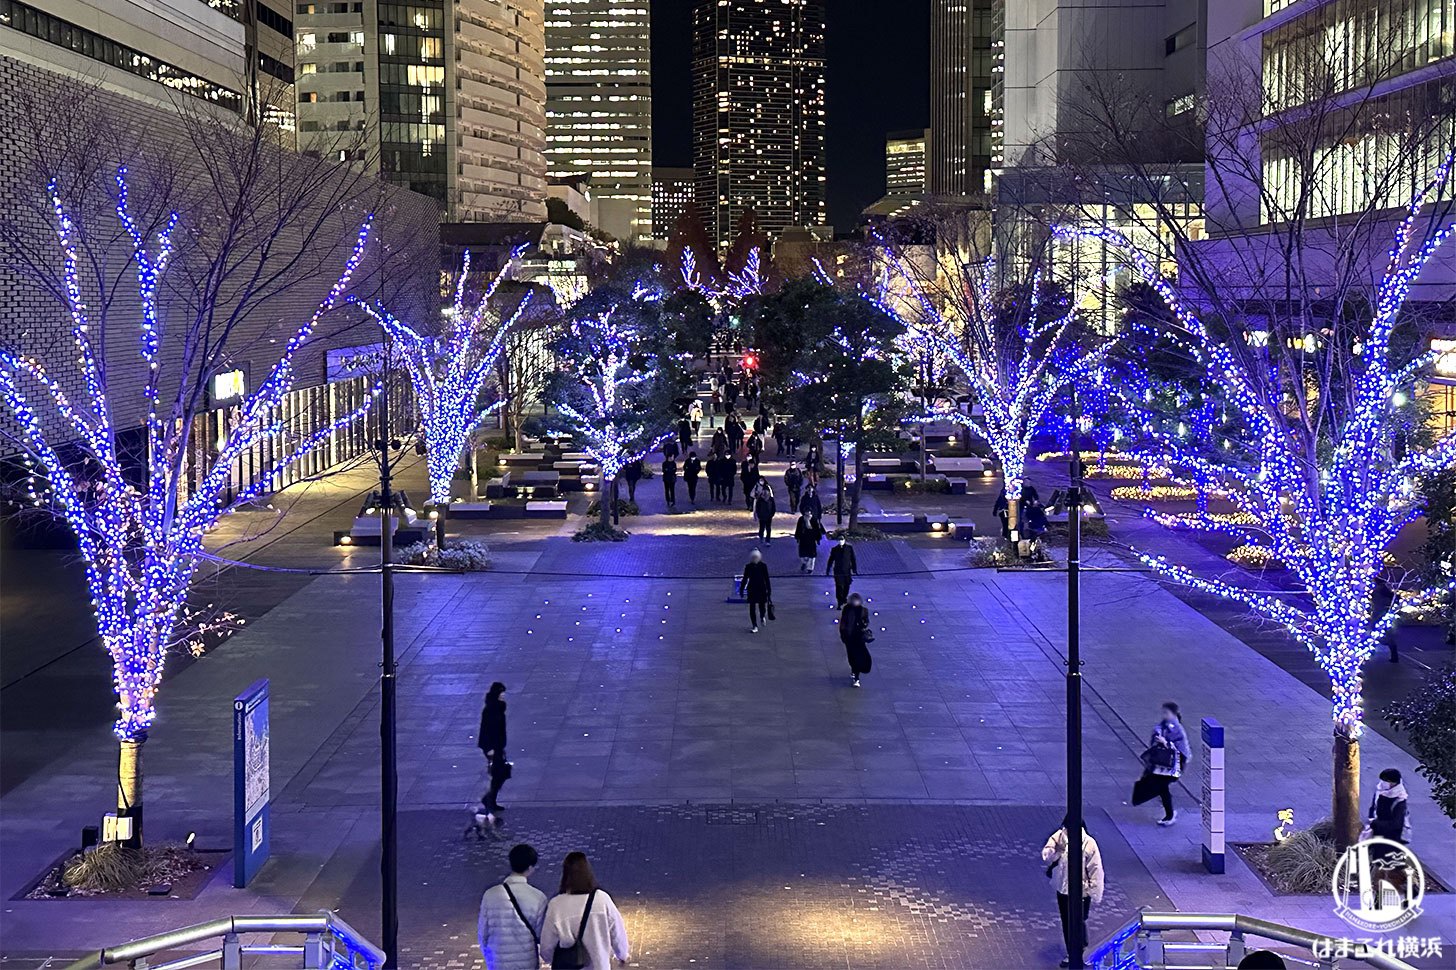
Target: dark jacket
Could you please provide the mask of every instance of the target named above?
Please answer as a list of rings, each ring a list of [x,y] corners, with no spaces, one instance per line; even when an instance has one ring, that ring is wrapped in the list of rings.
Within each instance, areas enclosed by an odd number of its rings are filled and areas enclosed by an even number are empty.
[[[1409,831],[1407,795],[1403,784],[1391,785],[1382,781],[1377,787],[1377,793],[1372,799],[1369,817],[1369,825],[1373,836],[1399,842],[1403,844],[1409,842],[1410,835]]]
[[[792,492],[797,492],[802,488],[803,482],[803,474],[796,466],[788,469],[785,473],[784,478],[784,482],[787,488]]]
[[[700,459],[693,457],[688,457],[683,464],[682,475],[684,479],[689,481],[696,480],[702,472],[702,465]]]
[[[507,742],[506,719],[506,702],[497,698],[486,702],[483,708],[478,733],[478,746],[483,752],[494,751],[499,752],[503,751]]]
[[[713,451],[718,452],[726,450],[728,443],[727,435],[722,428],[715,430],[712,438],[711,447]]]
[[[842,611],[839,623],[839,634],[842,642],[848,645],[852,643],[864,643],[864,635],[868,628],[870,619],[868,608],[864,606],[858,606],[848,605]]]
[[[818,544],[826,535],[824,528],[818,520],[811,518],[807,523],[801,518],[796,526],[794,535],[797,543],[799,556],[805,558],[816,557]]]
[[[767,602],[771,597],[771,583],[767,564],[761,561],[756,563],[750,561],[744,568],[740,584],[741,591],[748,601],[760,603]]]
[[[661,468],[661,472],[664,482],[668,482],[675,481],[677,477],[677,466],[675,460],[668,458],[663,461]]]
[[[818,519],[822,513],[822,501],[816,492],[811,490],[802,495],[798,511],[801,513],[809,513],[813,518]]]
[[[836,544],[832,549],[827,562],[826,575],[832,574],[838,577],[847,577],[857,574],[858,570],[854,547],[850,544],[846,543],[842,545]]]
[[[644,467],[642,460],[638,459],[628,463],[623,469],[623,477],[630,482],[635,482],[642,478]]]
[[[777,512],[776,502],[774,496],[770,493],[757,496],[754,500],[754,514],[759,521],[770,521]]]
[[[751,490],[760,477],[757,465],[750,460],[745,460],[742,464],[742,468],[740,477],[746,490]]]

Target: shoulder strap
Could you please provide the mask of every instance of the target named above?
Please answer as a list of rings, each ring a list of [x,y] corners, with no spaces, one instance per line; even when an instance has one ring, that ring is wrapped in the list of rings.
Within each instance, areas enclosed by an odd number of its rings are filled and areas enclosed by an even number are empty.
[[[512,905],[520,920],[525,926],[531,934],[535,946],[539,948],[540,944],[540,940],[536,930],[526,916],[508,884],[503,881],[500,885],[505,889]]]
[[[589,917],[591,912],[592,906],[597,890],[592,890],[588,897],[576,936],[575,943],[579,944],[582,942]]]

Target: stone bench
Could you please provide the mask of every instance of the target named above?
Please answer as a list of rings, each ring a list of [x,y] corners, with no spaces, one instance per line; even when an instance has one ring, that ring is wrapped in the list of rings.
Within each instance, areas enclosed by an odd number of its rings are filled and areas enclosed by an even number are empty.
[[[548,456],[544,453],[503,454],[499,461],[502,466],[511,469],[536,469],[548,462]]]
[[[542,501],[527,501],[525,507],[525,518],[558,519],[567,519],[567,502],[563,500],[544,500]]]
[[[963,457],[932,457],[929,462],[936,472],[959,472],[977,475],[983,474],[987,468],[986,462],[978,456],[967,456]]]
[[[968,479],[948,477],[946,480],[949,486],[949,494],[954,495],[966,495],[968,490]]]
[[[377,515],[362,515],[355,518],[349,531],[334,531],[334,545],[353,545],[380,546],[382,533],[382,518]],[[396,547],[424,542],[433,529],[433,524],[411,513],[396,517],[393,543]]]
[[[889,491],[892,487],[889,476],[885,474],[865,474],[864,489],[868,491]]]
[[[867,473],[871,471],[879,473],[890,472],[897,472],[904,469],[904,461],[899,458],[889,458],[869,457],[864,460],[863,466]]]

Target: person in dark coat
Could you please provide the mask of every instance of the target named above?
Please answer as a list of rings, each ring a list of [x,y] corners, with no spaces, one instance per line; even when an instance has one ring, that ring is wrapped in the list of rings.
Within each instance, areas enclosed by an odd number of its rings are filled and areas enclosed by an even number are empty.
[[[644,465],[642,459],[636,459],[625,466],[622,473],[627,483],[630,500],[635,502],[635,490],[643,475]]]
[[[814,487],[809,487],[802,496],[799,502],[798,511],[809,514],[816,522],[822,522],[822,503]]]
[[[695,451],[690,451],[683,465],[683,477],[687,490],[690,502],[696,507],[696,496],[699,476],[702,472],[702,464]]]
[[[870,614],[860,595],[856,593],[851,595],[842,610],[839,625],[839,635],[846,649],[847,658],[852,674],[852,687],[861,687],[860,681],[861,675],[870,671],[872,666],[872,659],[867,645],[870,638]]]
[[[493,682],[486,696],[478,730],[478,745],[487,759],[490,786],[482,802],[488,813],[496,813],[501,811],[497,798],[507,778],[506,744],[507,740],[506,715],[507,706],[503,699],[507,686],[501,682]]]
[[[754,484],[752,510],[758,525],[758,536],[767,544],[771,544],[772,522],[777,510],[776,501],[771,488],[766,480],[760,479]]]
[[[1377,837],[1407,845],[1410,840],[1410,824],[1408,814],[1408,796],[1398,769],[1388,768],[1380,773],[1376,791],[1372,799],[1366,825],[1370,835],[1362,834],[1362,838]],[[1395,850],[1391,849],[1389,853],[1393,854]]]
[[[807,513],[802,513],[796,525],[794,534],[801,563],[801,573],[813,573],[816,567],[817,551],[819,543],[826,535],[822,524]]]
[[[679,420],[678,427],[678,435],[683,451],[693,446],[693,441],[694,433],[691,421],[688,417],[684,417]]]
[[[796,462],[791,460],[784,475],[784,483],[790,499],[790,510],[796,513],[800,511],[800,500],[803,483],[803,475]]]
[[[767,565],[762,560],[762,553],[756,549],[750,554],[750,560],[745,566],[739,583],[740,591],[748,603],[752,633],[759,633],[759,622],[767,619],[767,606],[771,600],[771,582]]]
[[[1033,499],[1024,506],[1023,511],[1025,519],[1025,537],[1034,540],[1039,538],[1045,534],[1050,526],[1045,507],[1037,499]]]
[[[735,456],[743,446],[745,434],[745,427],[736,412],[730,412],[729,416],[726,421],[727,436],[730,453]]]
[[[669,511],[675,511],[676,498],[677,466],[676,462],[670,456],[662,462],[661,471],[666,502]]]
[[[669,458],[676,459],[681,452],[677,439],[673,436],[668,436],[661,444],[661,452],[664,458]]]
[[[772,436],[775,442],[775,456],[781,456],[785,450],[786,436],[787,432],[784,423],[776,420],[773,425],[772,432]]]
[[[845,606],[849,596],[853,577],[858,572],[855,551],[847,537],[842,535],[832,550],[827,562],[826,575],[833,575],[835,584],[836,607],[841,609]]]
[[[745,458],[741,467],[740,477],[744,491],[747,509],[751,511],[753,507],[753,489],[757,484],[760,476],[757,463],[750,458]]]
[[[726,453],[729,448],[729,444],[727,436],[723,428],[719,428],[714,431],[711,442],[710,449],[714,454],[719,454]]]
[[[757,430],[748,437],[746,445],[749,457],[756,463],[760,461],[764,445],[762,436]]]

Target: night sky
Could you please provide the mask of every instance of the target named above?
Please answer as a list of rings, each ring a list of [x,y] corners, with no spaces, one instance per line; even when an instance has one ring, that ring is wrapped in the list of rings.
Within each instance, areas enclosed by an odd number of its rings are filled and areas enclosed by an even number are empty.
[[[828,41],[827,120],[829,217],[837,231],[852,229],[862,209],[884,195],[884,136],[889,132],[928,126],[929,32],[929,0],[828,0]],[[691,10],[696,0],[651,0],[653,39],[654,165],[691,167]]]

